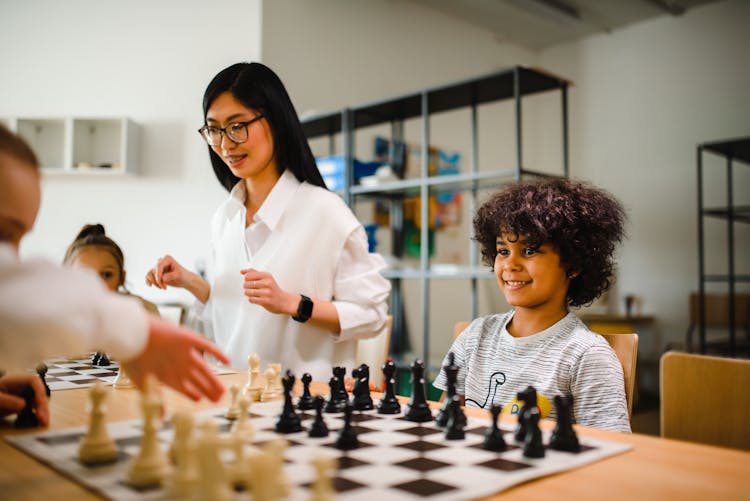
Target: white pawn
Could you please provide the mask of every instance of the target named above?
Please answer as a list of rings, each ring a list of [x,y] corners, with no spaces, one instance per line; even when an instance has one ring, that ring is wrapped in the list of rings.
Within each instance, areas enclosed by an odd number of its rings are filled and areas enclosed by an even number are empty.
[[[334,496],[333,479],[332,473],[335,469],[337,461],[335,458],[326,456],[318,456],[313,459],[312,463],[316,471],[316,478],[312,486],[311,495],[311,501],[332,501]]]
[[[239,405],[239,418],[232,424],[231,431],[234,433],[243,436],[246,441],[251,441],[254,435],[254,431],[249,415],[250,400],[244,396],[239,399],[238,407]]]
[[[198,478],[197,465],[197,459],[195,455],[196,446],[192,436],[193,424],[193,415],[187,412],[180,412],[173,415],[172,420],[175,432],[172,444],[169,452],[170,458],[175,467],[168,483],[168,495],[176,497],[185,498],[190,496],[194,490]]]
[[[88,431],[81,441],[78,450],[79,459],[85,464],[90,465],[112,462],[116,460],[118,453],[117,448],[113,440],[109,437],[104,418],[103,401],[107,393],[98,379],[95,384],[89,391],[90,406],[90,415]]]
[[[260,401],[261,393],[263,387],[263,383],[260,371],[260,357],[255,353],[251,353],[248,358],[248,380],[244,388],[242,393],[253,401]]]
[[[282,367],[280,363],[269,363],[268,366],[273,368],[275,372],[275,378],[274,376],[273,386],[274,392],[280,399],[283,395],[283,386],[281,381],[282,375]]]
[[[240,413],[240,409],[238,405],[238,398],[239,388],[236,384],[232,384],[230,388],[230,405],[225,415],[226,419],[235,420],[239,417]]]
[[[281,392],[277,393],[275,381],[277,376],[276,370],[273,364],[269,364],[265,372],[264,371],[265,381],[265,386],[261,395],[261,401],[265,402],[276,399],[280,397],[280,393]]]
[[[124,368],[120,365],[117,375],[113,383],[113,387],[116,389],[127,389],[136,387],[132,381],[131,381]]]
[[[135,487],[146,487],[160,485],[170,470],[169,462],[165,453],[161,448],[157,436],[161,403],[156,390],[156,382],[153,376],[149,375],[144,384],[144,390],[141,396],[141,402],[143,418],[143,434],[140,444],[140,449],[138,454],[131,463],[127,474],[128,482]]]

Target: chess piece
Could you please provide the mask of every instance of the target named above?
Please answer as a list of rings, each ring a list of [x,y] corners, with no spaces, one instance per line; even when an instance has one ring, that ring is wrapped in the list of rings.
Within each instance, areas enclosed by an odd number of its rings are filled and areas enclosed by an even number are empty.
[[[273,382],[272,387],[277,399],[282,398],[283,394],[282,373],[283,375],[281,363],[269,363],[268,366],[274,368],[275,377],[273,378]]]
[[[309,410],[313,409],[313,398],[310,392],[310,384],[312,381],[312,376],[308,373],[304,373],[301,378],[303,385],[303,392],[297,403],[297,410]]]
[[[517,442],[523,443],[527,435],[527,416],[530,409],[537,407],[537,397],[535,388],[533,386],[529,386],[524,390],[517,393],[517,399],[524,402],[518,414],[518,422],[514,433],[514,437]]]
[[[276,439],[264,445],[261,453],[249,459],[249,483],[252,493],[252,501],[275,501],[286,498],[291,492],[288,480],[284,474],[282,467],[284,459],[283,454],[288,445],[284,439]]]
[[[91,360],[91,365],[96,366],[98,366],[99,365],[99,361],[102,355],[102,352],[98,351],[96,351]]]
[[[246,396],[240,397],[238,406],[240,410],[239,417],[233,424],[231,430],[236,434],[242,434],[246,440],[250,440],[254,434],[254,430],[249,415],[250,399]]]
[[[445,431],[445,436],[447,440],[461,440],[465,438],[466,417],[461,408],[460,396],[454,394],[448,408],[449,417]]]
[[[275,364],[269,364],[264,373],[265,379],[265,385],[262,393],[260,398],[262,402],[265,402],[277,399],[280,395],[277,391],[275,383],[276,376],[276,369],[273,365]]]
[[[324,403],[324,399],[320,396],[315,396],[313,402],[316,414],[315,418],[309,429],[308,434],[311,437],[324,437],[328,436],[329,432],[328,428],[323,418],[322,413]]]
[[[242,392],[246,396],[253,402],[260,401],[262,390],[264,386],[260,372],[260,358],[257,353],[253,353],[248,356],[248,380]]]
[[[165,479],[169,469],[169,462],[166,455],[159,444],[157,435],[159,418],[161,410],[161,402],[157,393],[156,380],[150,374],[146,379],[141,397],[141,407],[143,418],[143,433],[138,454],[132,461],[127,473],[128,482],[137,488],[148,487],[158,485]]]
[[[507,447],[507,445],[504,439],[502,431],[498,428],[498,418],[502,410],[502,407],[498,405],[493,405],[490,410],[492,417],[492,423],[487,429],[482,447],[483,449],[498,452],[504,451]]]
[[[426,399],[426,385],[424,377],[424,363],[420,360],[415,360],[411,367],[412,375],[412,394],[410,403],[407,406],[405,412],[405,419],[414,422],[427,422],[432,420],[433,418]]]
[[[336,379],[336,384],[334,397],[337,404],[342,409],[342,411],[349,399],[345,384],[346,368],[341,366],[335,366],[332,370],[333,375]]]
[[[523,449],[523,456],[531,458],[541,458],[545,456],[545,451],[542,439],[542,434],[539,427],[540,415],[538,407],[534,406],[527,411],[526,420],[527,426]]]
[[[447,424],[450,416],[448,410],[454,395],[456,395],[456,386],[459,367],[455,365],[454,356],[453,352],[449,352],[447,356],[447,365],[442,366],[446,376],[447,392],[444,400],[443,405],[436,418],[436,425],[440,427],[445,427]]]
[[[167,480],[167,492],[171,497],[186,498],[192,495],[198,480],[196,449],[196,444],[192,436],[193,428],[193,415],[188,412],[178,412],[173,415],[172,422],[174,429],[174,436],[169,453],[170,459],[175,466],[172,474]]]
[[[556,425],[550,437],[548,446],[552,449],[571,452],[579,452],[581,448],[576,434],[573,428],[570,413],[570,408],[572,405],[572,396],[565,397],[557,394],[554,398],[554,404],[556,409],[557,421]]]
[[[370,394],[369,379],[369,367],[365,364],[361,364],[360,366],[352,371],[352,376],[357,379],[352,392],[353,396],[352,403],[354,410],[362,411],[363,410],[370,410],[374,408],[373,401]]]
[[[287,369],[286,376],[282,380],[284,391],[284,404],[282,412],[276,424],[275,428],[278,433],[294,433],[302,430],[300,417],[296,414],[292,400],[292,395],[295,378],[291,371]]]
[[[201,425],[201,435],[197,442],[196,454],[199,465],[199,473],[195,497],[202,500],[229,501],[233,498],[224,465],[220,458],[221,441],[217,434],[216,424],[211,420],[206,420]]]
[[[35,393],[33,387],[30,385],[26,385],[21,391],[21,397],[24,398],[25,404],[24,408],[18,413],[14,422],[14,427],[19,428],[29,428],[38,427],[40,423],[36,414],[36,410]]]
[[[378,405],[377,409],[379,414],[397,414],[401,412],[401,406],[395,395],[395,383],[394,374],[396,369],[395,364],[392,359],[388,359],[381,368],[384,375],[385,385],[385,392]]]
[[[107,354],[101,351],[100,356],[96,364],[98,366],[109,366],[111,363],[109,358]]]
[[[333,374],[329,381],[329,397],[324,410],[327,413],[334,413],[343,412],[344,409],[348,401],[348,396],[345,396],[342,400],[341,388],[344,388],[344,382],[340,372],[341,367],[333,367]],[[346,391],[345,388],[343,389],[344,395],[346,395]]]
[[[351,426],[351,419],[353,408],[347,401],[344,411],[345,415],[344,424],[335,443],[335,447],[340,450],[351,450],[359,447],[359,442],[357,436],[357,431]]]
[[[48,398],[51,396],[51,391],[46,381],[46,375],[48,371],[48,368],[46,364],[42,362],[36,366],[36,371],[43,383],[45,390],[45,392]]]
[[[235,384],[230,385],[230,406],[225,414],[225,418],[232,421],[236,420],[239,417],[240,411],[238,404],[238,399],[239,387]]]
[[[106,396],[106,391],[99,380],[95,384],[89,391],[89,400],[90,404],[89,415],[89,424],[87,432],[81,441],[78,450],[78,456],[81,462],[87,465],[105,464],[113,462],[117,459],[118,453],[117,447],[108,434],[104,418],[103,401]]]
[[[333,487],[332,474],[336,467],[337,462],[335,458],[323,456],[317,456],[311,461],[316,471],[316,478],[312,486],[311,501],[333,501],[335,492]]]
[[[118,372],[118,374],[113,383],[113,387],[116,389],[125,389],[134,388],[135,386],[129,377],[124,367],[120,366]]]

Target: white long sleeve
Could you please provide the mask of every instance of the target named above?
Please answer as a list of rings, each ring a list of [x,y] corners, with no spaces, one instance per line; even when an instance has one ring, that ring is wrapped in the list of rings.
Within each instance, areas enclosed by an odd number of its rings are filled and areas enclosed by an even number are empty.
[[[27,368],[51,356],[80,354],[88,351],[101,350],[120,360],[129,360],[143,351],[148,335],[147,313],[137,300],[110,293],[96,274],[88,270],[66,269],[47,261],[37,259],[21,262],[11,245],[0,244],[0,368],[7,370]]]

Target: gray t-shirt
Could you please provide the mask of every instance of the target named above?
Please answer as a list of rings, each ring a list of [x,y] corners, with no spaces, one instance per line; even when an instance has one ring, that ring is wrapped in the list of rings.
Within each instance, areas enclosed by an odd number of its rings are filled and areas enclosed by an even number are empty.
[[[451,347],[456,365],[460,368],[457,379],[457,393],[465,396],[466,406],[489,409],[494,403],[505,406],[513,400],[518,393],[530,385],[551,402],[555,395],[573,395],[572,419],[574,423],[607,430],[630,432],[630,424],[625,394],[622,367],[614,351],[602,336],[591,331],[572,312],[548,329],[530,336],[518,338],[511,336],[506,327],[514,311],[477,318],[458,336]],[[445,373],[442,368],[433,385],[443,390],[447,390]],[[549,418],[556,419],[553,405]],[[447,365],[447,355],[442,365]]]

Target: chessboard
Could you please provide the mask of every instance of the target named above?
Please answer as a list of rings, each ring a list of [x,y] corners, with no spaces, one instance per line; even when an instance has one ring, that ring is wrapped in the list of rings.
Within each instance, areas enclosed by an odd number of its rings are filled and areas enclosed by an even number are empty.
[[[358,433],[359,447],[344,452],[335,447],[338,432],[344,425],[344,413],[323,413],[330,434],[325,438],[309,438],[306,430],[315,417],[315,411],[297,411],[301,418],[303,431],[284,435],[275,432],[275,425],[283,405],[282,401],[252,403],[249,412],[253,433],[252,439],[244,442],[243,450],[246,455],[257,453],[263,446],[282,435],[289,444],[283,453],[283,473],[290,487],[290,495],[284,499],[309,500],[317,477],[312,461],[321,456],[331,457],[338,467],[333,476],[334,499],[342,501],[389,500],[416,500],[425,498],[435,501],[467,500],[494,494],[517,484],[547,475],[580,467],[626,451],[633,446],[579,435],[581,450],[576,453],[563,452],[547,448],[543,458],[531,459],[523,456],[521,447],[514,442],[510,423],[500,423],[508,448],[503,452],[493,452],[482,449],[483,437],[492,420],[468,416],[465,438],[461,440],[447,440],[443,431],[432,422],[418,423],[407,421],[403,414],[383,415],[374,410],[354,412],[350,421]],[[115,500],[146,499],[168,499],[164,487],[136,488],[127,484],[128,463],[138,454],[143,428],[142,420],[108,422],[107,428],[119,451],[115,463],[87,467],[77,459],[78,443],[87,431],[84,427],[30,433],[5,437],[8,442],[103,497]],[[196,424],[213,419],[222,435],[230,436],[231,421],[224,417],[226,409],[217,408],[194,413]],[[173,437],[173,427],[167,419],[160,426],[157,436],[162,449],[167,452]],[[237,451],[228,451],[220,456],[225,465],[231,464]],[[237,500],[253,499],[247,492],[235,488],[234,495]],[[549,440],[549,431],[543,431],[544,444]]]
[[[45,379],[51,391],[91,387],[99,380],[104,386],[113,384],[119,372],[119,362],[110,359],[110,364],[106,366],[98,366],[92,364],[93,353],[79,358],[54,358],[44,362],[48,369]],[[237,373],[230,369],[212,365],[214,372],[219,375]]]

